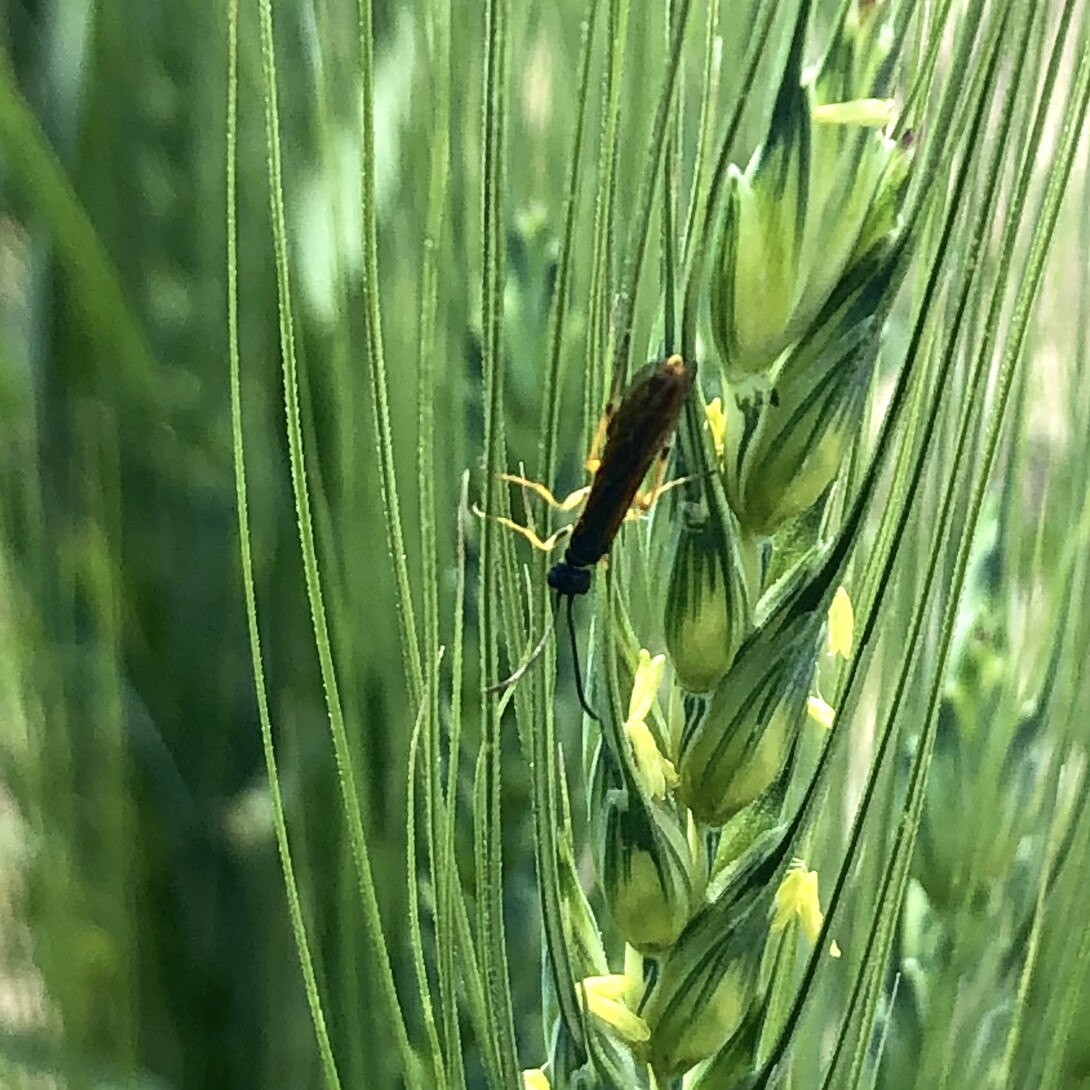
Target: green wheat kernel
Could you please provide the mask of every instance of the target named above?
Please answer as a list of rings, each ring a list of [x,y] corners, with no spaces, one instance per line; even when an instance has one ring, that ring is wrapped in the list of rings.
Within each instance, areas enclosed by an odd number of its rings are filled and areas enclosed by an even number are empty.
[[[715,341],[728,381],[765,373],[785,349],[806,333],[855,259],[869,250],[877,232],[890,225],[889,195],[903,196],[904,167],[890,165],[906,156],[900,144],[879,130],[889,123],[896,109],[886,97],[888,73],[882,72],[882,61],[894,41],[869,37],[861,50],[854,38],[859,28],[842,24],[821,68],[802,72],[804,28],[798,27],[766,136],[743,172],[731,166],[723,200],[709,302]]]
[[[810,612],[789,613],[784,623],[771,623],[755,631],[742,647],[733,665],[716,689],[706,714],[689,727],[681,742],[678,795],[700,821],[718,827],[759,797],[781,773],[792,749],[802,719],[810,684],[821,618]]]
[[[646,1059],[661,1078],[669,1078],[716,1054],[738,1032],[753,1001],[768,925],[771,890],[758,888],[738,898],[730,897],[708,908],[688,927],[665,960],[641,1013],[651,1032]]]
[[[838,474],[845,455],[858,434],[872,382],[884,318],[900,280],[902,246],[883,247],[856,265],[840,283],[808,332],[773,366],[767,383],[750,383],[728,399],[724,480],[731,505],[742,524],[755,533],[771,534],[785,521],[806,511],[820,498]]]
[[[603,831],[600,870],[604,893],[614,924],[624,941],[645,955],[652,956],[673,945],[698,905],[704,886],[698,882],[691,846],[670,805],[646,802],[634,793],[614,791],[607,800],[607,814]]]
[[[749,621],[744,585],[721,527],[712,518],[696,513],[696,506],[685,509],[671,568],[664,614],[665,640],[678,682],[690,692],[706,692],[714,689],[730,667]]]

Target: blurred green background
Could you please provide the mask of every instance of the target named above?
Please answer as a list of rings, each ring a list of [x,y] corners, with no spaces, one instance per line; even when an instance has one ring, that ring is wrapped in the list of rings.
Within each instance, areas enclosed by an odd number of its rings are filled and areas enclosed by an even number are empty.
[[[312,1087],[322,1080],[287,911],[262,753],[239,558],[227,341],[226,220],[227,9],[221,1],[0,1],[0,1084],[15,1087]],[[406,936],[406,778],[412,718],[380,483],[374,392],[365,344],[359,175],[360,75],[357,7],[340,0],[274,4],[281,127],[307,466],[334,650],[388,943],[412,1030],[418,1030]],[[479,475],[484,419],[479,302],[483,4],[452,2],[450,73],[429,62],[433,6],[374,3],[378,252],[393,445],[413,603],[420,617],[434,600],[444,641],[453,625],[462,471]],[[399,1086],[349,858],[301,561],[285,429],[257,4],[240,13],[238,160],[239,324],[248,498],[262,647],[302,901],[336,1054],[345,1086]],[[505,431],[510,466],[535,462],[540,432],[540,379],[577,103],[582,0],[512,4],[508,178],[505,193]],[[504,802],[507,919],[517,1033],[526,1057],[541,1056],[540,957],[526,774],[512,730]],[[1004,463],[1025,488],[1056,479],[1035,493],[1043,509],[1069,508],[1085,459],[1055,422],[1086,400],[1085,337],[1069,320],[1045,345],[1028,389],[1043,390],[1036,446]],[[595,190],[579,189],[572,305],[566,320],[557,494],[583,484],[585,343],[607,317],[589,307]],[[618,151],[618,222],[628,227],[665,50],[662,12],[633,4],[622,87],[624,133]],[[1074,239],[1048,290],[1083,291],[1086,229],[1071,201],[1058,234]],[[1026,518],[1015,556],[1023,569],[1060,556],[1073,516],[1047,536]],[[699,63],[683,72],[681,153],[696,144]],[[658,343],[655,275],[642,283],[634,345]],[[733,93],[749,4],[723,42],[723,95]],[[439,232],[429,200],[436,142],[450,134]],[[745,113],[738,145],[750,152],[766,122],[767,102]],[[467,535],[467,632],[476,631],[476,554]],[[467,657],[466,729],[473,747],[477,659]],[[435,472],[417,462],[421,434],[435,446]],[[697,4],[689,42],[698,58],[705,31]],[[421,417],[420,383],[434,390],[435,418]],[[574,706],[570,685],[560,684],[561,719]],[[470,872],[470,833],[459,831],[464,870]],[[467,1054],[471,1085],[480,1085],[480,1059]],[[1069,1086],[1089,1085],[1076,1057]],[[817,4],[818,28],[838,5]],[[1086,645],[1081,627],[1064,647]]]

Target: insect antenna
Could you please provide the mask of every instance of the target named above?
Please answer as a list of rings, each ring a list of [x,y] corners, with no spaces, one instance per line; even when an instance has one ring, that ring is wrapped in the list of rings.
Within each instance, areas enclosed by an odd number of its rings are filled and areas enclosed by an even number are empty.
[[[600,719],[589,705],[585,694],[579,661],[578,649],[573,616],[573,608],[574,596],[567,596],[567,624],[569,633],[577,695],[584,711],[595,721],[601,723]],[[556,600],[559,606],[559,593]]]
[[[508,678],[482,689],[483,694],[491,694],[505,691],[521,679],[542,653],[550,636],[554,631],[561,598],[566,596],[567,604],[566,617],[570,640],[577,695],[582,708],[595,722],[601,722],[600,718],[590,706],[585,694],[579,659],[573,612],[574,596],[557,593],[554,599],[551,619],[540,640],[529,655]]]
[[[523,663],[507,678],[481,690],[485,694],[503,692],[521,679],[543,652],[549,638],[555,627],[557,609],[559,605],[559,595],[554,604],[551,618],[539,642]]]

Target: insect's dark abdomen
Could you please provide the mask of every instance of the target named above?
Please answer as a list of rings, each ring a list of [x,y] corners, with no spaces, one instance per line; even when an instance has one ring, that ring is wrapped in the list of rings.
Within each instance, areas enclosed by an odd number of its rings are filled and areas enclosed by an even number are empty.
[[[641,484],[656,459],[668,443],[695,377],[695,367],[687,366],[678,355],[646,365],[632,380],[609,423],[601,459],[583,510],[573,530],[565,556],[565,563],[574,568],[590,568],[606,555],[635,498]]]
[[[607,553],[634,499],[640,485],[654,456],[642,466],[629,464],[627,473],[622,476],[611,476],[601,471],[606,464],[604,459],[595,478],[583,512],[570,538],[565,558],[574,567],[592,567]]]

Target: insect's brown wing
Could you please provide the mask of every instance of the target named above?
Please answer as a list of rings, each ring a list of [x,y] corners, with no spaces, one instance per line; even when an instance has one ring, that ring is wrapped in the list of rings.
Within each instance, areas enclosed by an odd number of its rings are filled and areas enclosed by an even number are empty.
[[[600,463],[582,513],[574,528],[566,555],[568,562],[577,567],[591,566],[607,553],[650,467],[671,436],[696,373],[677,356],[650,364],[636,375],[624,394],[610,421]]]
[[[582,513],[572,533],[566,553],[567,562],[577,567],[590,567],[609,551],[613,540],[623,522],[654,455],[647,456],[645,448],[637,448],[629,443],[622,447],[612,447],[609,462],[603,457]]]

